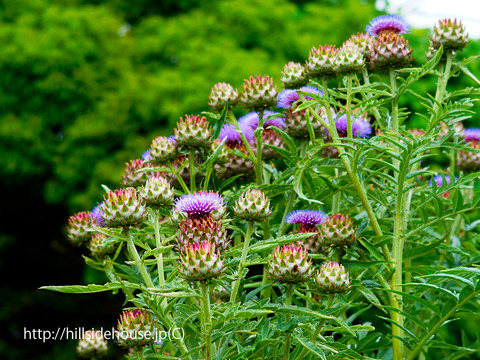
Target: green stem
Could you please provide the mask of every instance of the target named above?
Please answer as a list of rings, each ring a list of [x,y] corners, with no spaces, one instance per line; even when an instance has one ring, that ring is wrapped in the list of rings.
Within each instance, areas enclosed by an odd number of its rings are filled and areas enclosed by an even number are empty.
[[[195,149],[193,148],[192,147],[189,151],[189,160],[190,180],[190,188],[192,193],[196,191],[195,176]]]
[[[202,319],[201,327],[201,331],[204,337],[205,345],[205,351],[206,351],[205,355],[207,360],[211,359],[212,355],[211,328],[211,323],[210,300],[210,295],[208,287],[206,281],[200,281],[200,292],[202,305],[201,310],[201,321]]]
[[[182,177],[174,167],[172,163],[168,163],[167,165],[171,172],[172,173],[174,174],[177,180],[181,186],[183,190],[186,194],[189,194],[190,192]]]
[[[230,302],[235,303],[237,302],[237,299],[241,281],[242,277],[243,271],[245,264],[249,249],[251,237],[253,232],[254,225],[254,221],[248,221],[247,233],[245,238],[241,257],[236,274],[234,283],[232,287]]]
[[[127,240],[127,248],[129,253],[130,253],[134,260],[139,270],[144,281],[147,285],[149,287],[154,287],[154,285],[148,272],[145,267],[145,266],[140,257],[134,244],[133,239],[131,235],[129,227],[124,227],[123,229],[125,236]]]
[[[295,190],[292,188],[290,192],[288,200],[287,205],[285,208],[281,223],[278,232],[278,236],[282,236],[284,235],[287,228],[286,225],[285,221],[286,217],[292,210],[295,202],[296,194]]]
[[[270,239],[271,236],[270,231],[270,223],[268,217],[264,222],[263,226],[264,234],[264,240]],[[268,277],[268,270],[266,266],[264,264],[263,269],[262,282],[262,286],[269,284],[271,281]],[[261,292],[264,299],[270,298],[271,292],[271,287],[266,287]]]
[[[390,70],[390,80],[392,96],[393,100],[392,101],[392,129],[391,129],[393,133],[398,134],[399,132],[399,128],[398,107],[398,99],[396,98],[397,92],[396,70]]]
[[[372,111],[377,123],[383,131],[385,128],[385,124],[377,108],[376,107],[372,109]],[[362,70],[363,79],[365,84],[366,85],[370,85],[370,81],[368,71],[366,67]],[[370,92],[366,92],[364,95],[367,99],[371,99],[372,95]]]
[[[347,79],[347,101],[346,106],[347,126],[347,134],[348,138],[352,139],[353,137],[353,132],[352,125],[353,121],[351,115],[351,110],[352,90],[352,76],[348,74]]]
[[[288,332],[285,337],[284,348],[283,360],[289,360],[290,350],[291,336],[291,332]],[[287,287],[285,303],[286,306],[290,306],[292,304],[293,288],[293,284],[291,283],[287,283]],[[291,319],[291,315],[292,314],[288,313],[286,314],[286,318],[287,324]]]
[[[264,113],[263,109],[258,112],[258,125],[257,130],[262,129],[261,131],[259,131],[256,137],[257,143],[256,152],[257,152],[255,165],[256,181],[257,185],[262,185],[263,181],[263,172],[262,159],[263,141],[263,126],[264,122],[263,117]]]

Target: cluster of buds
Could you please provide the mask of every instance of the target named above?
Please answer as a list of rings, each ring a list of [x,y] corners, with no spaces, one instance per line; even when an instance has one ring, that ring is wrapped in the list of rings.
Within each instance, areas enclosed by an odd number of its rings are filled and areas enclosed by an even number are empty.
[[[178,156],[178,149],[176,141],[173,137],[165,137],[161,136],[154,139],[151,144],[149,151],[149,156],[152,163],[158,164],[162,164],[174,161]]]
[[[185,118],[181,118],[177,123],[175,129],[174,127],[175,140],[178,146],[182,149],[188,150],[193,148],[199,150],[210,149],[213,135],[212,134],[212,129],[209,123],[205,117],[190,115],[186,115]]]
[[[79,357],[87,359],[94,359],[101,358],[106,356],[108,352],[108,343],[103,337],[103,333],[100,331],[89,330],[84,332],[82,338],[78,342],[76,347],[76,351]]]
[[[139,195],[143,200],[147,206],[154,208],[158,208],[171,205],[173,201],[174,194],[174,190],[168,182],[164,177],[151,177],[141,189],[139,192]]]
[[[321,245],[318,240],[318,233],[319,227],[325,220],[326,216],[324,212],[316,210],[296,210],[291,212],[286,216],[285,221],[287,223],[294,224],[298,224],[298,229],[294,232],[299,233],[313,233],[312,236],[296,241],[296,244],[304,248],[309,252],[313,253],[317,253],[320,249]]]
[[[268,273],[270,278],[275,281],[290,283],[296,283],[308,281],[312,276],[312,263],[308,259],[308,251],[301,247],[298,247],[294,245],[286,245],[282,247],[278,246],[271,255],[270,259],[268,261]]]
[[[140,172],[138,171],[144,168],[152,167],[151,163],[147,163],[142,159],[138,159],[134,160],[130,160],[130,162],[126,164],[123,175],[122,176],[123,180],[123,184],[128,187],[138,187],[144,185],[150,177],[158,175],[158,173],[144,171]]]
[[[110,227],[122,227],[134,225],[140,223],[143,219],[145,211],[145,207],[135,188],[128,188],[126,189],[119,189],[109,192],[106,197],[104,195],[104,201],[99,209],[103,212],[102,216],[105,222],[105,226]]]
[[[223,82],[214,85],[211,91],[209,98],[209,106],[215,111],[222,111],[228,103],[229,110],[230,109],[237,104],[238,100],[239,95],[237,90],[233,88],[230,84]]]
[[[326,216],[325,221],[321,225],[319,231],[319,241],[322,246],[331,247],[335,247],[348,246],[354,244],[357,238],[356,231],[356,227],[348,215],[335,214],[330,216]]]
[[[268,76],[256,76],[244,80],[242,87],[242,91],[240,95],[240,102],[247,108],[256,111],[271,107],[276,103],[277,90],[274,84],[273,79]]]
[[[319,270],[315,277],[315,285],[318,291],[322,293],[343,293],[349,291],[351,287],[351,282],[349,272],[345,270],[344,266],[333,261],[322,264]]]
[[[266,219],[272,212],[270,208],[270,201],[262,191],[255,189],[248,189],[246,192],[242,193],[238,199],[235,203],[234,207],[234,211],[238,218],[250,221],[255,221],[260,222]]]
[[[300,63],[290,62],[284,66],[284,70],[281,73],[281,81],[285,89],[297,89],[303,86],[307,85],[309,80],[304,67]]]
[[[184,278],[189,281],[204,281],[219,277],[223,270],[223,262],[219,253],[215,245],[208,241],[186,245],[180,255],[180,264],[179,271]]]
[[[67,230],[67,236],[71,243],[75,245],[81,245],[89,241],[92,237],[93,226],[96,222],[92,213],[90,212],[80,212],[70,217],[68,221]]]
[[[155,323],[151,314],[144,309],[136,309],[132,310],[127,310],[123,312],[119,319],[117,329],[117,341],[120,346],[127,348],[137,348],[146,346],[155,342],[155,336],[156,330]]]

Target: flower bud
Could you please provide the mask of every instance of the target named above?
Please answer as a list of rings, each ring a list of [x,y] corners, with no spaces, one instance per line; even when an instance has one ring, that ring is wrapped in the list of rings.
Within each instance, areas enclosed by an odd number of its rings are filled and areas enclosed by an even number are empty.
[[[218,83],[214,85],[211,91],[209,98],[209,106],[215,111],[222,111],[227,103],[230,109],[237,104],[238,100],[238,91],[236,90],[229,84],[222,82],[223,83]]]
[[[91,330],[84,332],[82,338],[78,342],[76,348],[79,357],[89,359],[96,358],[101,358],[107,355],[108,349],[108,345],[107,341],[103,337],[102,331],[95,331]]]
[[[430,44],[435,50],[443,46],[445,52],[460,51],[464,49],[468,44],[469,40],[465,28],[460,20],[454,19],[440,19],[434,26],[433,30],[430,35]]]
[[[277,91],[274,84],[273,79],[268,76],[256,76],[244,80],[242,87],[242,91],[240,95],[240,100],[246,108],[256,111],[275,106]]]
[[[174,129],[174,132],[178,146],[187,150],[191,148],[200,149],[208,149],[211,145],[213,135],[211,126],[205,117],[190,115],[186,115],[184,120],[182,117]]]
[[[199,218],[193,218],[187,217],[180,222],[176,237],[178,249],[181,251],[190,244],[205,242],[209,242],[215,245],[217,250],[221,251],[225,250],[228,244],[228,237],[227,230],[221,220],[217,220],[210,216]]]
[[[234,210],[235,214],[241,219],[252,221],[262,221],[268,217],[271,213],[270,206],[270,201],[265,195],[262,191],[255,189],[249,189],[241,195],[235,203]]]
[[[324,212],[315,210],[294,210],[287,215],[285,219],[285,223],[297,224],[299,225],[298,230],[295,231],[295,233],[314,233],[313,235],[307,238],[302,239],[295,242],[297,246],[301,246],[309,252],[313,253],[317,253],[320,249],[321,245],[318,239],[318,235],[319,225],[325,221],[326,216]]]
[[[301,247],[298,247],[294,245],[286,245],[282,247],[278,246],[272,254],[268,262],[268,273],[270,278],[275,281],[293,283],[304,282],[309,280],[312,275],[312,266],[311,261],[308,260],[308,252]]]
[[[334,69],[339,75],[343,75],[354,74],[360,72],[364,68],[365,62],[364,57],[361,51],[357,47],[353,46],[344,46],[336,53]]]
[[[284,70],[281,73],[281,81],[285,89],[296,89],[301,87],[307,85],[309,79],[306,74],[305,69],[300,63],[290,62],[284,66]]]
[[[109,241],[106,235],[99,233],[95,233],[88,244],[88,248],[92,256],[97,258],[101,258],[107,255],[114,253],[116,249],[116,245],[114,241]]]
[[[368,56],[369,66],[373,71],[382,73],[383,72],[404,68],[410,65],[413,60],[412,53],[413,50],[409,47],[409,43],[403,37],[388,33],[380,35],[369,47],[369,54]]]
[[[180,255],[180,266],[179,271],[184,278],[189,281],[201,281],[215,278],[221,275],[223,268],[223,262],[218,253],[214,244],[207,242],[202,242],[200,243],[190,244],[184,247],[183,251]]]
[[[319,241],[322,246],[332,246],[336,247],[341,246],[348,246],[353,244],[356,240],[356,227],[353,222],[348,215],[334,214],[326,217],[325,221],[322,225],[319,230]]]
[[[146,183],[139,192],[139,196],[142,198],[146,205],[153,208],[157,208],[165,206],[169,206],[173,201],[174,193],[173,189],[168,182],[164,177],[153,177],[148,179]]]
[[[127,162],[124,170],[124,174],[122,176],[123,180],[123,184],[128,187],[137,187],[141,186],[146,183],[147,179],[159,173],[147,172],[136,172],[141,169],[151,167],[153,166],[149,163],[145,163],[143,159],[137,159],[135,160],[131,160],[128,164]]]
[[[315,285],[318,290],[322,293],[341,293],[349,291],[351,287],[351,281],[349,276],[349,272],[345,270],[344,266],[336,262],[330,261],[331,262],[324,263],[321,267],[315,278]]]
[[[71,242],[75,245],[80,245],[90,240],[93,234],[91,231],[95,222],[95,220],[91,212],[80,212],[70,217],[68,221],[67,232],[67,236]]]
[[[133,188],[128,188],[126,189],[119,189],[109,192],[106,197],[104,195],[104,201],[100,208],[103,213],[103,218],[107,227],[117,227],[134,225],[140,223],[143,219],[145,211],[145,207],[142,203],[135,189]]]
[[[147,345],[155,343],[155,332],[156,330],[155,323],[151,315],[144,309],[136,309],[132,310],[123,311],[123,313],[120,317],[117,328],[118,334],[117,342],[118,342],[120,346],[128,348],[143,347]]]
[[[320,46],[317,48],[312,48],[308,56],[308,59],[305,66],[306,72],[309,77],[328,78],[332,78],[336,77],[337,73],[334,69],[335,66],[336,54],[338,51],[335,46]]]
[[[149,154],[151,159],[151,162],[157,164],[162,164],[174,161],[178,156],[178,150],[177,143],[173,137],[166,137],[160,136],[153,140],[149,150]]]

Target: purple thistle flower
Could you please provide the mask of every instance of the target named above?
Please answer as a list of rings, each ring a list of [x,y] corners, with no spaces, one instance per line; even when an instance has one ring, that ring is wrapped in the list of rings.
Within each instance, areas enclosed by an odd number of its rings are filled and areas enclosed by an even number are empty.
[[[366,27],[366,32],[373,36],[377,36],[383,33],[393,33],[399,35],[406,34],[410,32],[411,28],[407,23],[405,19],[397,15],[385,15],[374,18]]]
[[[318,225],[324,222],[326,218],[326,214],[322,211],[314,210],[294,210],[287,215],[285,219],[286,224],[287,223],[314,226]]]
[[[365,120],[361,118],[354,118],[352,125],[352,132],[354,137],[358,137],[367,138],[371,135],[372,129],[370,124]],[[335,123],[336,128],[340,137],[347,137],[347,118],[346,114],[344,114],[338,118]]]
[[[150,153],[150,149],[148,149],[142,154],[141,158],[145,161],[151,160],[152,158]]]
[[[196,193],[184,195],[177,199],[174,203],[174,211],[179,212],[186,213],[190,217],[203,217],[208,215],[212,212],[218,210],[223,210],[225,206],[225,202],[222,196],[215,192],[211,191],[201,191]]]
[[[431,179],[429,185],[431,186],[433,185],[433,181],[435,181],[436,186],[439,187],[445,184],[443,182],[445,178],[446,183],[447,187],[450,183],[450,177],[447,173],[446,175],[437,175],[432,178],[434,179]],[[455,181],[455,183],[458,179],[458,177],[454,177]]]
[[[472,142],[476,143],[480,142],[480,128],[470,128],[464,130],[464,138],[466,142]]]
[[[281,91],[278,95],[277,100],[277,107],[280,108],[287,109],[292,107],[294,103],[300,99],[298,94],[296,90],[288,89],[286,89]]]
[[[275,126],[282,129],[285,125],[285,121],[281,114],[274,112],[275,111],[266,110],[263,115],[264,123],[263,125],[265,129],[269,126]],[[248,127],[253,130],[253,131],[257,129],[258,125],[258,114],[255,112],[250,112],[239,119],[240,126],[245,125],[243,126]],[[269,118],[274,115],[279,117]]]
[[[105,223],[103,217],[104,214],[101,208],[103,207],[104,203],[103,201],[93,208],[91,212],[96,223],[98,225],[102,227],[106,224]]]
[[[278,98],[277,107],[286,109],[291,108],[296,101],[300,100],[300,96],[298,90],[286,89],[278,93]],[[299,90],[303,92],[314,94],[319,96],[323,96],[323,92],[320,90],[312,86],[302,86]],[[313,100],[310,96],[304,94],[305,100]]]

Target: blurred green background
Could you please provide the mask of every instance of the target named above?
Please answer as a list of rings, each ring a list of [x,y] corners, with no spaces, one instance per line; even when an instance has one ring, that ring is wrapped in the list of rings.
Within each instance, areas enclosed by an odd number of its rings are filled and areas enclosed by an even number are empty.
[[[185,114],[196,114],[208,110],[207,103],[211,87],[218,82],[228,82],[238,89],[247,76],[269,74],[279,83],[280,72],[288,61],[304,62],[311,48],[323,44],[341,45],[351,34],[362,32],[369,21],[383,12],[375,10],[375,0],[245,0],[239,1],[154,0],[0,0],[0,159],[2,198],[0,222],[0,269],[3,276],[0,287],[2,303],[0,310],[0,359],[75,359],[75,341],[58,341],[24,340],[25,330],[41,329],[55,330],[59,327],[113,327],[122,306],[122,297],[104,293],[93,295],[66,295],[37,290],[40,286],[90,283],[103,281],[101,275],[83,266],[82,250],[71,246],[66,240],[64,229],[69,216],[80,211],[90,210],[102,200],[101,183],[113,188],[119,187],[125,162],[140,157],[157,135],[169,135],[176,120]],[[428,30],[416,29],[407,38],[413,48],[417,64],[423,62],[428,40]],[[430,78],[415,85],[423,92],[433,92],[436,83]],[[413,111],[421,109],[413,98],[406,98],[402,105]],[[465,55],[479,54],[480,42],[471,43]],[[463,78],[454,80],[454,86],[474,86],[472,81]],[[111,359],[121,355],[112,343]],[[480,66],[476,63],[471,70],[478,75]]]

